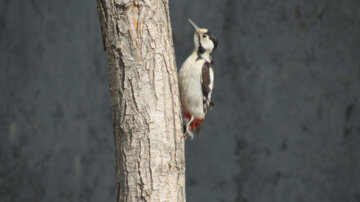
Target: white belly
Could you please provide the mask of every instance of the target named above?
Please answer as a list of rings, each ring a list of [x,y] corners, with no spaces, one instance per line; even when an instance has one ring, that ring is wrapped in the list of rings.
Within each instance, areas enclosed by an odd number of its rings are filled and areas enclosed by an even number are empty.
[[[195,117],[193,118],[198,118],[203,119],[205,116],[203,105],[203,96],[200,78],[201,78],[202,67],[204,62],[203,60],[199,60],[195,63],[196,56],[194,57],[190,56],[185,62],[181,68],[179,74],[179,83],[181,102],[183,107]]]

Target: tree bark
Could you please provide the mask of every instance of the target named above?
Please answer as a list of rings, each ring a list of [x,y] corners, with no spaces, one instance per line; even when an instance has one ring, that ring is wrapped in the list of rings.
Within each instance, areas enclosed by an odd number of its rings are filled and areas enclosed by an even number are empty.
[[[185,201],[185,170],[184,141],[182,130],[177,74],[173,48],[172,33],[169,16],[168,0],[97,0],[98,9],[104,42],[104,47],[107,55],[109,70],[108,68],[116,154],[116,168],[118,188],[117,201],[135,202],[140,201]]]

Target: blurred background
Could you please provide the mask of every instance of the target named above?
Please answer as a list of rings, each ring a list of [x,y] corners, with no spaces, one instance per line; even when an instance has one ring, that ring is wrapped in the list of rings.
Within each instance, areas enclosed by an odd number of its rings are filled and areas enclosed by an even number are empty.
[[[309,1],[283,0],[224,0],[170,1],[170,10],[178,68],[193,49],[192,39],[193,31],[186,18],[190,18],[200,26],[209,28],[219,38],[219,45],[214,55],[215,65],[215,87],[213,97],[217,109],[209,112],[202,135],[186,143],[187,200],[193,202],[300,202],[308,201],[325,202],[360,202],[360,2],[356,0],[340,1],[331,0]],[[0,202],[115,201],[115,160],[106,58],[103,49],[99,22],[95,1],[45,0],[11,1],[1,0],[0,5]]]

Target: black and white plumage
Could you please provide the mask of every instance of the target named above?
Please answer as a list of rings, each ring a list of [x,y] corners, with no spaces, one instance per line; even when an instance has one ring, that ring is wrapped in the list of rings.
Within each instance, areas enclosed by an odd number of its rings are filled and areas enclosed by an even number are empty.
[[[185,61],[181,67],[179,73],[179,84],[182,107],[184,111],[185,121],[185,135],[189,135],[192,139],[194,137],[191,131],[195,130],[199,134],[202,124],[202,123],[209,108],[212,109],[214,104],[211,100],[212,91],[214,86],[214,80],[213,61],[211,55],[217,46],[217,39],[208,29],[200,28],[189,19],[190,24],[194,27],[195,31],[194,38],[194,43],[195,47],[192,53]]]

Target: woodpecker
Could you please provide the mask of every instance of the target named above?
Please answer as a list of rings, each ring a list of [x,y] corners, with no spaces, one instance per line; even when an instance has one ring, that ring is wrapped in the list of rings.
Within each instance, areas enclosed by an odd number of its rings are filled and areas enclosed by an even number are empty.
[[[181,103],[185,118],[184,125],[184,137],[190,136],[192,140],[194,137],[193,130],[198,134],[200,133],[204,119],[208,109],[213,109],[214,104],[211,100],[211,97],[214,84],[213,60],[211,55],[216,48],[218,43],[218,41],[215,36],[207,28],[200,28],[192,21],[188,19],[189,23],[191,24],[195,31],[193,39],[194,41],[194,49],[190,56],[184,62],[179,71],[179,84]]]

